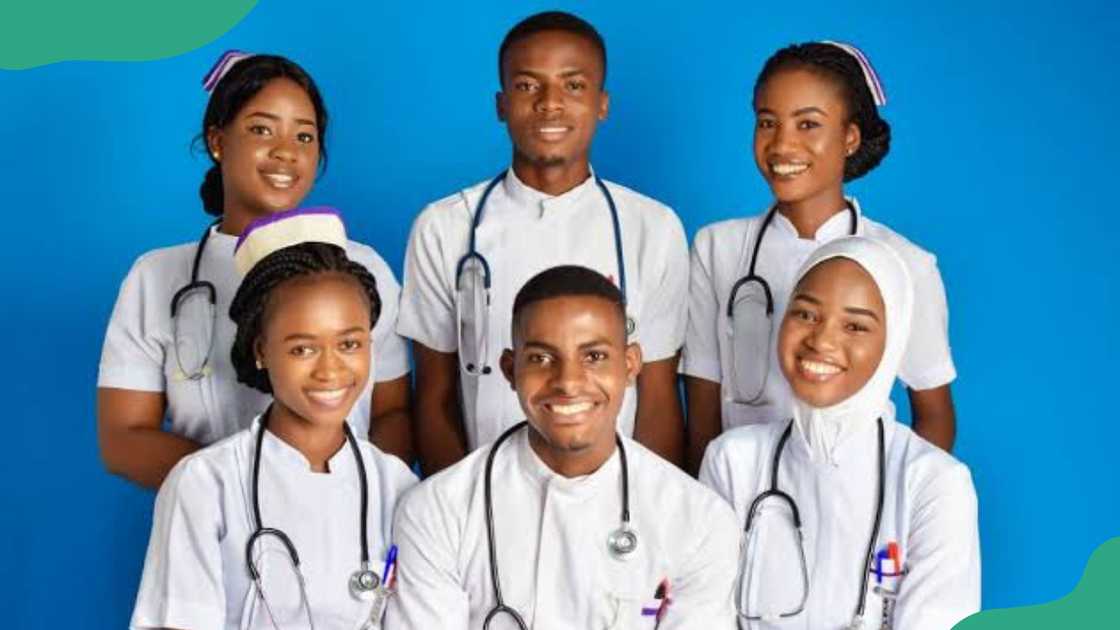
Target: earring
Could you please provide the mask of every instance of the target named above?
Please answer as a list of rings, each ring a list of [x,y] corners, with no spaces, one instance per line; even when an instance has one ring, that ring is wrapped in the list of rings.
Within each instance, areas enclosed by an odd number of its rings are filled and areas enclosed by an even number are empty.
[[[220,162],[221,156],[220,152],[219,151],[215,151],[211,153],[214,160]]]
[[[257,371],[264,370],[264,367],[262,362],[260,359],[256,359],[255,364]]]

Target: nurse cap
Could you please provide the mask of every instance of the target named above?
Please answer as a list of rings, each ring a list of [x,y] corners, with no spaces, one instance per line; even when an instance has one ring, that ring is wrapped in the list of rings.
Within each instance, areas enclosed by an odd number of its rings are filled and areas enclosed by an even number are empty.
[[[260,261],[280,249],[306,242],[319,242],[337,246],[345,250],[348,242],[343,221],[338,210],[325,206],[295,209],[271,214],[251,222],[240,236],[234,250],[235,267],[241,276],[245,276]]]
[[[870,60],[862,50],[850,43],[828,40],[824,40],[819,43],[833,46],[842,50],[855,59],[861,70],[866,84],[877,107],[882,107],[886,105],[887,99],[882,83]]]
[[[256,55],[238,50],[226,50],[219,58],[203,78],[202,82],[203,90],[210,94],[221,80],[235,64]]]

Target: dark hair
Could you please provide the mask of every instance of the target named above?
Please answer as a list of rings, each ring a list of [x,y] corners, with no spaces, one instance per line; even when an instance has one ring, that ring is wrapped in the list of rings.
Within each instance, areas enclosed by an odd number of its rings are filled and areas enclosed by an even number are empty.
[[[325,169],[327,161],[326,135],[328,120],[328,114],[323,100],[315,82],[303,68],[289,59],[274,55],[254,55],[235,63],[213,89],[202,122],[202,132],[194,139],[205,147],[208,130],[215,127],[223,128],[233,120],[249,100],[274,79],[285,78],[292,80],[305,90],[315,110],[319,137],[320,165]],[[223,185],[220,165],[207,150],[213,165],[206,173],[199,192],[205,211],[211,215],[220,216],[223,212]]]
[[[371,327],[376,323],[381,311],[381,302],[374,277],[364,266],[349,259],[343,249],[335,245],[318,242],[304,242],[277,250],[256,263],[242,281],[230,306],[229,315],[236,325],[236,333],[231,352],[231,359],[238,381],[265,393],[273,393],[266,370],[257,370],[254,346],[262,332],[264,314],[269,305],[269,297],[276,287],[291,279],[325,273],[339,273],[351,275],[362,287],[370,305]]]
[[[861,141],[859,149],[845,160],[844,181],[847,182],[861,177],[876,167],[889,152],[891,136],[890,126],[880,115],[859,63],[851,54],[835,45],[813,42],[792,45],[778,51],[767,60],[755,83],[753,96],[756,100],[761,89],[772,76],[784,70],[805,69],[815,72],[837,83],[841,89],[846,104],[850,122],[854,122],[860,129]]]
[[[625,327],[626,317],[624,296],[618,287],[607,278],[598,272],[585,267],[574,265],[564,265],[550,268],[535,275],[523,285],[516,295],[513,306],[512,323],[515,329],[519,321],[519,317],[523,310],[530,305],[547,299],[570,296],[589,296],[601,298],[611,303],[616,307]]]
[[[607,56],[605,42],[597,30],[588,22],[573,14],[560,11],[547,11],[532,15],[520,21],[507,33],[500,46],[498,58],[499,83],[503,83],[503,65],[508,48],[514,43],[543,31],[562,31],[582,37],[589,41],[599,51],[602,68],[602,83],[605,84],[607,73]]]

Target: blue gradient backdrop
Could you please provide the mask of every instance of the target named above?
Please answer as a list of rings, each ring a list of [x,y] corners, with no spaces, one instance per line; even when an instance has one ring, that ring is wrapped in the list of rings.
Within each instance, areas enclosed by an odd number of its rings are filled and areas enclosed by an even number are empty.
[[[949,293],[953,349],[960,376],[954,385],[960,425],[957,454],[972,467],[980,498],[985,607],[1017,606],[1057,598],[1074,587],[1093,548],[1120,532],[1117,449],[1120,435],[1109,394],[1117,349],[1117,230],[1112,207],[1120,139],[1116,26],[1120,11],[1108,3],[954,3],[940,8],[808,1],[785,3],[703,2],[561,3],[596,23],[609,43],[612,110],[595,143],[594,163],[603,175],[667,202],[678,211],[690,235],[709,222],[761,210],[769,196],[751,161],[749,91],[767,54],[789,42],[830,37],[857,42],[871,56],[885,80],[895,141],[883,166],[852,187],[869,214],[937,254]],[[198,81],[222,49],[235,48],[287,54],[305,65],[321,84],[332,116],[330,168],[309,199],[344,209],[354,237],[373,245],[399,272],[411,219],[425,203],[496,173],[508,160],[508,141],[493,112],[496,49],[507,27],[542,4],[386,3],[376,7],[264,0],[240,25],[211,45],[176,58],[146,63],[69,62],[23,72],[0,72],[0,114],[7,142],[0,152],[7,236],[0,275],[5,296],[0,322],[12,360],[3,371],[7,446],[0,478],[7,507],[0,521],[0,612],[9,628],[57,628],[64,618],[83,628],[122,628],[128,620],[146,548],[153,495],[104,472],[96,447],[94,392],[102,335],[121,280],[135,257],[147,249],[195,239],[206,222],[195,193],[206,163],[189,149],[206,102]]]

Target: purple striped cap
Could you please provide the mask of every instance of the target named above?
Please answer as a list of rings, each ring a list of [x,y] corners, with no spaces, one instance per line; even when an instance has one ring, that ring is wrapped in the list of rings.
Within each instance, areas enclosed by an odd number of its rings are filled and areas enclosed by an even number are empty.
[[[273,213],[255,220],[249,224],[239,237],[234,250],[234,262],[239,273],[244,277],[258,261],[281,249],[304,242],[319,242],[335,245],[345,250],[348,242],[343,221],[339,211],[331,207],[318,206]]]
[[[255,54],[237,50],[229,50],[224,52],[203,78],[202,83],[203,89],[208,93],[212,92],[215,87],[235,64],[247,58],[254,56]]]
[[[859,48],[852,44],[827,40],[825,40],[820,43],[831,45],[839,48],[850,55],[855,58],[863,73],[865,81],[873,97],[874,103],[879,107],[886,105],[887,101],[886,95],[881,82],[869,59]]]

